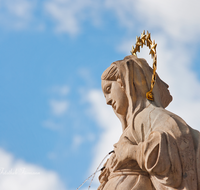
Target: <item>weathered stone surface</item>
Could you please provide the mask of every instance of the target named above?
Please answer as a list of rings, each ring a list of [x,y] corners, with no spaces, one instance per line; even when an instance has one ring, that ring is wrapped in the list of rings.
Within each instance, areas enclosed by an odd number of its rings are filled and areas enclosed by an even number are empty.
[[[110,67],[106,69],[102,75],[102,87],[107,103],[112,106],[115,113],[122,123],[123,132],[119,140],[114,146],[114,152],[105,164],[105,168],[99,176],[100,184],[98,190],[162,190],[186,189],[189,190],[200,190],[200,133],[189,126],[178,116],[170,112],[165,109],[173,99],[168,90],[168,85],[157,76],[156,82],[153,91],[154,97],[154,101],[150,101],[146,99],[146,93],[150,88],[152,70],[144,59],[138,59],[135,55],[124,57],[124,60],[113,62]]]

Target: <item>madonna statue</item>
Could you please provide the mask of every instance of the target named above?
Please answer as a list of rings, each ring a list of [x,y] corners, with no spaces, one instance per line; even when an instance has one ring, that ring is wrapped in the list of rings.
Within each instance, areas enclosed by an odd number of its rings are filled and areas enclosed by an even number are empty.
[[[138,58],[134,54],[124,58],[124,60],[114,62],[103,73],[101,77],[102,81],[102,88],[107,104],[111,105],[116,115],[121,121],[123,132],[119,140],[114,146],[114,152],[110,157],[105,164],[105,168],[101,173],[99,177],[100,183],[98,190],[186,190],[200,190],[200,133],[188,126],[186,122],[178,116],[170,112],[165,109],[172,100],[167,84],[162,81],[158,76],[153,91],[154,101],[147,100],[146,95],[150,88],[152,72],[153,71],[146,61]]]

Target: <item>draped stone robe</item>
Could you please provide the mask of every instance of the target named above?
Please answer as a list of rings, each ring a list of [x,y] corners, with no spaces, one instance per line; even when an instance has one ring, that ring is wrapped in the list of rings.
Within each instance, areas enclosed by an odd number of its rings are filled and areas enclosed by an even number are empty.
[[[118,143],[123,143],[127,141],[131,142],[132,146],[137,146],[136,160],[130,159],[119,165],[117,163],[116,155],[114,154],[108,159],[105,165],[105,168],[99,177],[100,183],[98,190],[141,190],[145,189],[152,190],[154,189],[159,190],[200,190],[200,133],[197,131],[191,128],[178,116],[162,108],[150,104],[148,107],[143,110],[135,117],[133,126],[128,126],[124,131]]]

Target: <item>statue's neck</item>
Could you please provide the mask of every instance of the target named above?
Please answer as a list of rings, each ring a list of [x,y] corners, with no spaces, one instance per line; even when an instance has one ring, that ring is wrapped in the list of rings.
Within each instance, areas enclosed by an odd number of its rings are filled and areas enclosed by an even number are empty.
[[[125,121],[126,125],[124,129],[123,127],[123,131],[127,126],[133,126],[134,121],[137,115],[146,108],[150,106],[151,104],[151,102],[149,100],[145,99],[146,100],[142,99],[144,100],[140,99],[142,100],[136,102],[135,107],[134,109],[129,109],[129,111],[128,109],[129,113],[127,113],[125,120],[127,121]]]
[[[123,115],[117,114],[117,117],[118,117],[122,125],[122,131],[124,131],[128,126],[133,126],[133,123],[136,116],[144,109],[148,107],[153,103],[148,100],[146,100],[142,102],[139,102],[136,105],[135,109],[133,110],[132,109],[127,110],[127,114],[124,116]],[[132,110],[132,112],[129,111]],[[128,113],[128,111],[131,113]]]

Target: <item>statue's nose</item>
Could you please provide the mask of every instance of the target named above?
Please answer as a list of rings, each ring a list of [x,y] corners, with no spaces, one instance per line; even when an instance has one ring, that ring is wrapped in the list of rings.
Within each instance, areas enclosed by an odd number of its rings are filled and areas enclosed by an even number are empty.
[[[108,105],[112,105],[112,100],[110,99],[107,103]]]
[[[112,99],[111,98],[107,98],[106,101],[107,105],[112,105]]]

